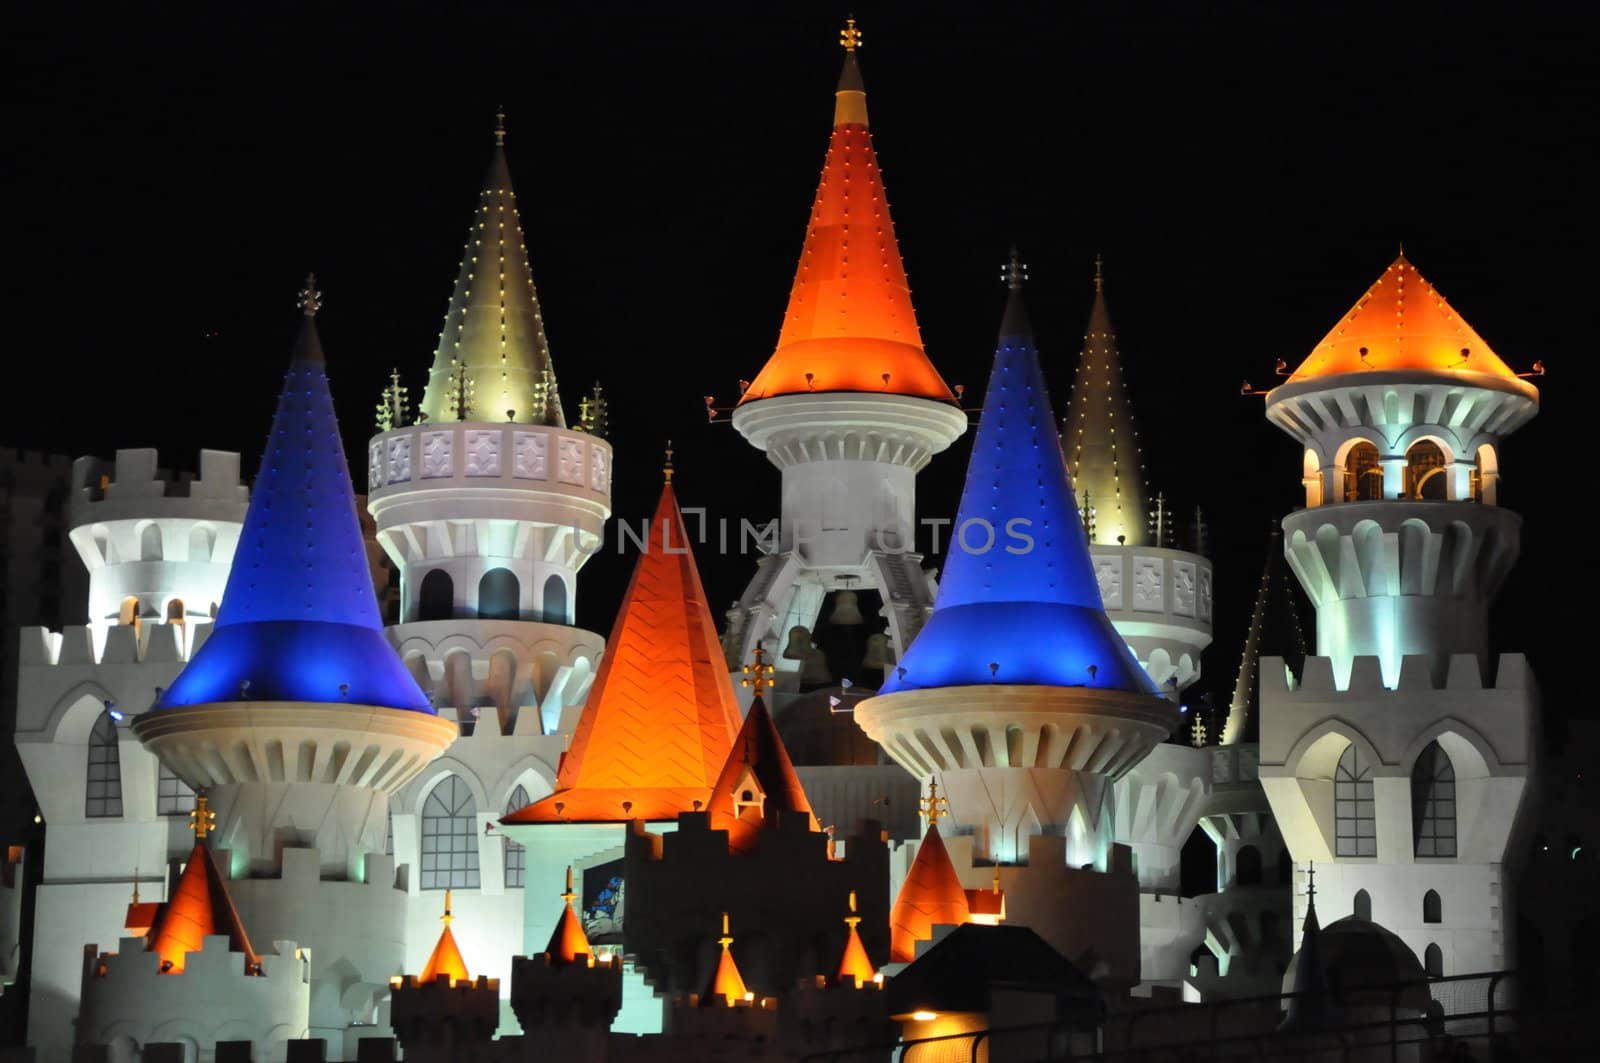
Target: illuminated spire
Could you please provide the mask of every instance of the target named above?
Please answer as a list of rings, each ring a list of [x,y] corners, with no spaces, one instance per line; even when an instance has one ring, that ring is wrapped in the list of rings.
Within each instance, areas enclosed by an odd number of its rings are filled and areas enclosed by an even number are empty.
[[[915,959],[915,942],[931,940],[933,927],[937,925],[958,925],[970,921],[970,908],[966,892],[962,886],[935,822],[930,822],[891,911],[891,961],[910,962]]]
[[[848,899],[850,915],[844,919],[848,929],[848,934],[836,977],[841,982],[848,977],[853,977],[858,987],[873,981],[876,973],[859,935],[858,928],[862,919],[857,913],[857,899],[855,890],[851,890]]]
[[[551,962],[569,965],[589,963],[592,957],[592,949],[573,907],[577,895],[573,888],[573,871],[570,865],[566,868],[566,888],[561,896],[564,902],[564,908],[545,951]]]
[[[516,422],[566,426],[505,151],[504,111],[498,113],[490,165],[473,219],[420,410],[433,422],[458,420],[449,398],[459,384],[452,379],[452,360],[461,363],[470,377],[475,401],[471,419],[498,421],[510,410]]]
[[[183,973],[187,954],[200,951],[207,936],[224,935],[229,937],[229,951],[245,955],[248,974],[259,974],[261,961],[253,949],[242,921],[226,887],[225,881],[204,841],[216,814],[206,809],[204,796],[198,796],[191,816],[196,842],[169,901],[160,906],[149,931],[147,949],[160,955],[162,973]]]
[[[1226,720],[1220,738],[1220,744],[1227,745],[1249,740],[1249,727],[1258,701],[1260,660],[1262,656],[1281,656],[1292,673],[1298,676],[1306,655],[1304,634],[1299,622],[1290,575],[1282,562],[1281,528],[1275,520],[1270,523],[1269,542]],[[1262,648],[1269,643],[1277,643],[1264,653]]]
[[[1105,299],[1102,263],[1099,256],[1095,257],[1094,300],[1062,430],[1063,446],[1078,497],[1094,499],[1094,543],[1107,544],[1144,545],[1147,521],[1145,472],[1113,327]]]
[[[418,979],[420,984],[430,984],[440,977],[446,977],[450,986],[460,982],[470,982],[471,978],[451,929],[454,918],[451,908],[452,892],[447,889],[444,900],[444,910],[441,920],[444,928]]]
[[[750,994],[731,954],[730,947],[734,940],[730,933],[728,912],[722,914],[722,935],[718,940],[721,950],[717,965],[708,988],[701,998],[702,1007],[710,1005],[714,999],[720,997],[728,1007],[750,998]]]
[[[846,51],[836,94],[833,132],[776,350],[741,398],[741,404],[778,396],[825,392],[885,393],[954,403],[954,396],[925,354],[867,120],[866,95],[857,59],[862,36],[851,22],[840,37]]]
[[[762,697],[756,696],[713,787],[707,805],[710,829],[728,831],[730,851],[746,853],[757,846],[762,830],[775,825],[779,816],[805,817],[812,832],[820,829],[792,762]],[[747,792],[757,799],[753,803],[743,800]]]

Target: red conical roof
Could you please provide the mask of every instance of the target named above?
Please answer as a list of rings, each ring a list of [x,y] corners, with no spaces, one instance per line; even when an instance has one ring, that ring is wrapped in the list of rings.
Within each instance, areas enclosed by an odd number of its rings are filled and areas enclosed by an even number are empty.
[[[171,899],[162,906],[150,931],[148,950],[160,954],[166,972],[179,974],[185,969],[187,953],[201,951],[205,936],[228,935],[230,951],[244,954],[252,971],[261,962],[251,945],[241,919],[226,889],[224,879],[204,843],[196,843]]]
[[[706,801],[738,728],[738,705],[670,480],[664,487],[646,542],[608,641],[602,663],[567,753],[562,757],[555,793],[504,818],[504,823],[653,820],[669,819]]]
[[[970,913],[966,891],[962,886],[935,823],[930,824],[891,911],[891,959],[898,962],[912,962],[915,958],[916,941],[931,939],[934,925],[959,925],[969,921]]]
[[[820,829],[799,779],[762,697],[757,695],[713,787],[707,808],[711,829],[728,831],[730,851],[747,852],[755,847],[761,829],[775,819],[773,812],[802,814],[808,818],[813,831]]]
[[[848,53],[836,97],[835,123],[777,348],[741,399],[741,404],[771,397],[812,392],[876,392],[954,402],[952,392],[925,354],[867,121],[865,94],[853,50]]]

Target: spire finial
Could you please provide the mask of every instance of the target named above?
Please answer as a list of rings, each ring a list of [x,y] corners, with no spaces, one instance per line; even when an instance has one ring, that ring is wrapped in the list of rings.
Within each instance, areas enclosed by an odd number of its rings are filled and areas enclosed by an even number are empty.
[[[663,470],[665,484],[672,484],[674,470],[673,457],[674,451],[671,439],[668,439],[666,443]]]
[[[318,290],[315,272],[309,272],[306,278],[305,284],[298,294],[297,305],[307,317],[314,317],[318,312],[322,304],[322,293]]]
[[[566,884],[565,889],[561,897],[568,906],[570,908],[577,895],[574,891],[573,886],[573,868],[569,864],[566,869]]]
[[[136,867],[134,876],[132,894],[132,905],[136,906],[140,904],[139,883],[139,869]]]
[[[862,917],[857,914],[857,895],[855,890],[850,890],[848,897],[849,914],[844,921],[851,930],[855,930],[862,921]]]
[[[755,697],[761,697],[772,684],[771,677],[775,670],[773,665],[765,662],[765,648],[758,643],[753,650],[753,663],[743,666],[741,682],[741,686],[753,688]]]
[[[730,947],[734,940],[731,935],[729,928],[729,915],[725,910],[722,914],[722,934],[718,942],[725,951]]]
[[[506,113],[502,104],[497,110],[496,117],[496,126],[495,130],[496,146],[503,147],[505,143],[506,130],[505,127],[505,121]]]
[[[839,38],[840,43],[847,53],[852,53],[862,46],[863,40],[863,34],[856,26],[856,20],[852,16],[847,18],[845,28],[840,31]]]
[[[1027,267],[1026,263],[1022,262],[1016,245],[1012,244],[1010,249],[1009,260],[1002,268],[1001,279],[1009,289],[1015,291],[1020,290],[1024,282],[1028,281]]]
[[[949,815],[947,800],[938,794],[937,780],[930,778],[928,786],[928,796],[919,801],[919,811],[928,821],[930,827],[936,826],[938,820],[943,816]]]
[[[1403,240],[1399,240],[1398,243],[1398,257],[1405,258],[1405,254]]]
[[[1103,263],[1102,256],[1097,253],[1095,257],[1094,283],[1096,294],[1103,293]]]
[[[454,920],[452,909],[452,890],[447,889],[444,900],[444,911],[441,917],[441,921],[447,929]]]
[[[195,807],[190,813],[190,827],[194,834],[197,844],[203,844],[205,837],[215,829],[216,813],[208,808],[208,799],[203,792],[196,795],[195,802]]]
[[[1314,861],[1308,863],[1308,877],[1307,890],[1308,904],[1313,903],[1315,894],[1314,878],[1315,872],[1314,865]]]

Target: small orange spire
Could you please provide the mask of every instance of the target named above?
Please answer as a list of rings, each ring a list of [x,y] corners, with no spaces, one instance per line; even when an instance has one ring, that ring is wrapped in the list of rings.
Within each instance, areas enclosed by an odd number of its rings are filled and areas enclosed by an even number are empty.
[[[561,895],[565,906],[547,946],[546,954],[552,964],[572,965],[577,964],[592,965],[592,948],[573,907],[573,902],[577,896],[573,888],[573,871],[570,865],[566,868],[566,889]]]
[[[891,959],[898,962],[914,961],[916,941],[931,939],[934,925],[957,925],[972,921],[967,893],[961,884],[935,823],[930,823],[891,911]]]
[[[451,908],[452,891],[446,890],[444,912],[441,918],[443,930],[418,979],[420,984],[431,984],[440,977],[447,977],[449,986],[460,982],[470,982],[470,975],[450,927],[454,919]]]
[[[746,986],[731,954],[730,947],[734,940],[729,931],[729,916],[725,911],[722,915],[722,935],[718,940],[722,950],[710,985],[706,993],[702,995],[702,1006],[707,1005],[715,997],[721,997],[729,1007],[752,996]]]
[[[841,982],[848,977],[854,977],[858,988],[872,981],[876,973],[859,936],[858,927],[862,919],[857,913],[857,900],[856,893],[853,889],[849,894],[849,904],[850,914],[844,920],[848,928],[848,936],[839,967],[837,977]]]

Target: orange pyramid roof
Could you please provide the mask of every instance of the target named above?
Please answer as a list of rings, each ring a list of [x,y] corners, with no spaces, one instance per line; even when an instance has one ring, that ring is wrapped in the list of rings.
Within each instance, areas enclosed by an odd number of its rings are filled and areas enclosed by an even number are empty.
[[[740,404],[770,397],[811,392],[879,392],[953,402],[952,392],[925,354],[867,121],[865,94],[854,52],[848,52],[837,92],[834,128],[776,350],[740,400]]]
[[[749,993],[730,951],[733,939],[729,933],[728,915],[723,913],[723,934],[719,940],[722,950],[708,988],[701,996],[701,1005],[709,1005],[719,996],[729,1007],[745,999]]]
[[[968,922],[970,917],[967,895],[958,878],[935,822],[931,822],[891,911],[891,959],[898,962],[910,962],[915,959],[916,941],[931,939],[934,925],[956,925]]]
[[[850,915],[845,919],[848,929],[848,936],[837,973],[837,980],[842,982],[846,977],[853,977],[858,986],[864,985],[875,977],[876,972],[867,954],[858,932],[858,926],[862,918],[856,914],[856,893],[852,890],[849,895]]]
[[[576,897],[572,884],[572,870],[570,865],[567,869],[567,890],[561,895],[564,901],[564,908],[545,951],[547,956],[552,963],[569,965],[574,964],[587,964],[592,956],[592,948],[571,904]]]
[[[454,918],[451,912],[450,891],[446,890],[445,912],[441,919],[444,925],[440,936],[418,979],[420,984],[430,984],[440,977],[447,977],[450,985],[471,980],[468,969],[450,928]]]
[[[1515,374],[1401,253],[1289,378],[1290,383],[1339,374],[1394,370],[1454,370],[1515,378]]]
[[[570,747],[561,760],[555,793],[504,818],[505,823],[653,820],[670,819],[706,800],[728,753],[739,719],[735,696],[678,505],[669,478],[650,525],[649,538],[638,561]]]
[[[171,973],[180,973],[185,969],[187,952],[200,952],[205,936],[228,935],[230,951],[246,954],[248,969],[256,969],[261,961],[252,948],[241,919],[226,889],[224,879],[204,843],[197,842],[171,899],[162,906],[150,931],[148,949],[161,955],[164,969]]]
[[[755,848],[761,828],[776,820],[774,812],[803,814],[809,819],[811,831],[820,829],[795,769],[762,697],[758,694],[717,778],[707,806],[710,828],[729,831],[729,850],[740,854]],[[743,800],[744,792],[758,790],[756,805]]]

